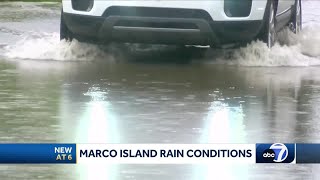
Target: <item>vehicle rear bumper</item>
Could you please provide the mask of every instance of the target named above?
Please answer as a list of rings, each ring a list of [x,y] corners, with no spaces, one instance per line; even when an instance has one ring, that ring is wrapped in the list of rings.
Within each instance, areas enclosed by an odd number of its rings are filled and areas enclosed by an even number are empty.
[[[241,42],[246,42],[254,39],[258,35],[262,28],[263,24],[263,20],[239,21],[212,21],[203,19],[191,18],[179,18],[157,17],[145,17],[123,16],[110,16],[106,17],[98,16],[91,16],[75,14],[63,13],[62,17],[64,20],[69,30],[74,34],[75,38],[83,41],[104,42],[109,42],[113,41],[122,42],[147,43],[162,44],[177,44],[200,45],[218,45]]]

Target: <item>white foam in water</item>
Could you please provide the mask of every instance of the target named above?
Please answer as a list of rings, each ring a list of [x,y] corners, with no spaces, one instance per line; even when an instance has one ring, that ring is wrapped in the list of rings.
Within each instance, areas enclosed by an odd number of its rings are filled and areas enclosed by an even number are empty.
[[[280,39],[284,40],[284,45],[280,45],[278,42],[271,50],[267,48],[266,44],[259,42],[254,42],[250,44],[246,47],[235,51],[234,54],[234,59],[233,63],[246,66],[305,66],[320,65],[320,32],[313,28],[306,28],[298,36],[287,30],[284,32],[280,33]]]
[[[314,26],[310,27],[306,27],[299,35],[294,34],[288,30],[286,30],[280,33],[279,38],[282,45],[278,43],[270,50],[264,43],[259,41],[250,43],[247,47],[236,49],[231,52],[231,56],[225,57],[220,55],[212,57],[213,63],[220,63],[233,65],[250,66],[305,66],[320,65],[320,32],[316,30],[320,28],[320,27]],[[12,58],[27,59],[50,60],[63,60],[90,61],[100,59],[112,58],[112,57],[107,50],[96,45],[81,43],[75,40],[71,42],[61,41],[60,43],[58,33],[54,33],[36,37],[29,36],[5,48],[5,56]]]
[[[304,32],[306,33],[302,33],[299,37],[300,44],[302,53],[313,57],[320,57],[320,32],[319,30],[320,26],[316,27],[315,27],[307,29]]]
[[[225,64],[245,66],[309,66],[320,65],[320,33],[318,30],[320,27],[315,26],[307,27],[298,35],[294,34],[288,30],[286,30],[280,33],[279,38],[282,45],[278,43],[270,50],[264,43],[259,41],[251,43],[246,47],[233,50],[227,58],[219,55],[211,58],[215,64],[216,62]],[[113,57],[103,48],[96,45],[81,43],[75,40],[71,42],[59,41],[59,35],[56,33],[52,34],[47,34],[36,37],[29,36],[5,48],[5,56],[12,58],[46,60],[62,60],[91,61],[99,59],[109,59]]]
[[[233,50],[229,53],[222,52],[222,54],[217,54],[215,50],[208,52],[212,52],[213,56],[209,55],[210,63],[218,63],[245,66],[311,66],[320,65],[320,30],[320,21],[318,20],[319,14],[318,6],[320,5],[319,1],[305,1],[303,5],[304,19],[304,30],[298,35],[294,34],[287,29],[279,34],[280,43],[276,44],[272,49],[268,49],[266,45],[260,41],[252,42],[246,47]],[[21,40],[15,43],[9,45],[4,48],[4,55],[10,58],[28,59],[59,60],[65,61],[66,60],[89,61],[100,59],[108,59],[113,58],[109,52],[109,48],[84,43],[80,43],[77,41],[68,42],[62,41],[60,43],[58,33],[54,33],[52,34],[42,34],[36,37],[27,35]],[[158,51],[153,48],[146,48],[149,50]],[[135,46],[130,46],[135,48]]]
[[[320,14],[319,8],[320,2],[318,1],[303,1],[303,31],[297,35],[293,33],[287,29],[279,33],[278,39],[280,43],[276,44],[271,50],[267,48],[266,44],[259,42],[253,42],[246,47],[234,50],[228,57],[218,57],[218,63],[220,63],[244,66],[313,66],[320,65],[320,30],[319,32],[320,24],[319,18]]]
[[[245,47],[233,50],[228,54],[223,52],[222,55],[215,55],[209,58],[217,60],[211,62],[215,63],[232,65],[249,66],[313,66],[320,65],[320,32],[316,30],[320,27],[313,26],[304,28],[302,32],[297,35],[288,30],[287,29],[279,33],[279,43],[275,44],[275,46],[269,49],[266,44],[260,41],[252,42]]]
[[[62,61],[66,60],[89,61],[96,60],[96,59],[109,57],[108,53],[100,48],[96,45],[87,44],[85,43],[81,43],[75,40],[71,42],[61,41],[59,39],[59,35],[56,33],[52,34],[48,34],[48,35],[36,38],[26,37],[16,43],[12,45],[7,46],[6,49],[5,56],[12,58],[26,59],[47,60],[62,60]]]

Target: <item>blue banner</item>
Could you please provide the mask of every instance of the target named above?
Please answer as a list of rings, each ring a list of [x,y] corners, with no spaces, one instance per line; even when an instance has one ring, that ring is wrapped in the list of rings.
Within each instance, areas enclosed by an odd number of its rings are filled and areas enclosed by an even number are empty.
[[[48,164],[53,163],[57,164],[61,163],[63,164],[68,163],[76,163],[76,144],[0,144],[0,163],[13,164],[19,164],[23,163],[28,164]]]
[[[76,144],[32,144],[0,144],[0,164],[75,164],[77,161],[77,148]],[[299,164],[304,163],[320,164],[320,144],[286,144],[278,143],[268,144],[263,143],[259,144],[256,144],[256,163],[295,163]],[[86,149],[92,147],[92,151],[98,154],[100,158],[94,160],[106,160],[100,156],[102,151],[98,151],[101,149],[97,149],[98,145],[84,145],[82,146],[78,145],[79,150],[81,150],[81,147]],[[119,145],[119,152],[125,152],[120,149],[124,147]],[[112,148],[115,148],[117,145],[112,144]],[[82,159],[80,157],[79,161]],[[137,161],[139,160],[137,157]],[[83,162],[85,162],[85,158]]]
[[[320,144],[296,144],[296,163],[312,163],[317,164],[315,163],[320,163]]]

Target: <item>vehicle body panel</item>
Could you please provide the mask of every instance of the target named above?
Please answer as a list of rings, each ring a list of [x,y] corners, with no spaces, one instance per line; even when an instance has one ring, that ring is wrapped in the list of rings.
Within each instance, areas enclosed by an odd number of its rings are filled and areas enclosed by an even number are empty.
[[[233,17],[227,14],[225,8],[225,0],[186,0],[182,1],[170,0],[93,0],[93,4],[88,10],[80,11],[73,8],[72,3],[77,0],[63,0],[63,12],[62,16],[67,26],[77,39],[95,39],[95,41],[114,41],[170,44],[175,43],[199,45],[220,45],[230,43],[244,43],[256,39],[264,30],[267,3],[272,0],[252,0],[251,7],[245,16],[241,16]],[[283,11],[284,13],[278,14],[276,23],[278,28],[286,26],[290,19],[291,15],[291,8],[294,4],[295,0],[279,0],[277,4],[278,12]],[[200,17],[193,17],[193,11],[200,11],[205,14],[206,18]],[[119,14],[107,14],[114,8],[120,8]],[[168,11],[178,13],[179,17],[173,17],[164,13]],[[154,15],[143,15],[139,14],[143,9]],[[155,16],[153,10],[161,13]],[[230,1],[241,1],[239,0],[227,0]],[[240,9],[236,5],[235,9]],[[184,12],[190,13],[188,16]]]
[[[287,11],[294,5],[295,1],[296,0],[278,0],[277,15],[281,14]]]
[[[126,0],[112,0],[108,1],[104,0],[98,0],[94,1],[94,4],[91,10],[87,12],[83,11],[77,11],[72,9],[71,0],[63,0],[63,11],[67,13],[87,15],[94,16],[101,16],[108,7],[115,6],[123,6],[146,7],[172,8],[198,9],[206,10],[210,15],[214,21],[231,21],[254,20],[259,20],[263,19],[265,9],[267,0],[253,0],[252,9],[250,15],[247,17],[229,17],[225,14],[224,9],[224,0],[213,0],[209,1],[207,0],[203,0],[193,1],[195,0],[186,1],[160,0],[162,1],[156,0],[142,0],[138,1],[134,0],[130,1]]]

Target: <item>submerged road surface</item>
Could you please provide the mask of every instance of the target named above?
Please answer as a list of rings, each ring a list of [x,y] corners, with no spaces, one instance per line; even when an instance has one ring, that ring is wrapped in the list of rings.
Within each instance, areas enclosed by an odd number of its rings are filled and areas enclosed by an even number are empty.
[[[115,45],[98,46],[76,42],[59,42],[58,36],[60,12],[60,4],[44,3],[0,3],[0,142],[47,142],[88,143],[245,143],[268,142],[311,142],[320,143],[320,66],[320,24],[319,1],[304,1],[303,5],[304,19],[304,31],[298,36],[284,30],[280,35],[280,43],[269,51],[262,42],[254,42],[244,48],[231,50],[216,50],[182,49],[164,46]],[[312,165],[285,165],[277,166],[264,164],[247,166],[155,165],[116,165],[112,166],[34,165],[0,165],[0,179],[65,179],[156,180],[266,179],[318,179],[320,175],[320,167]]]

